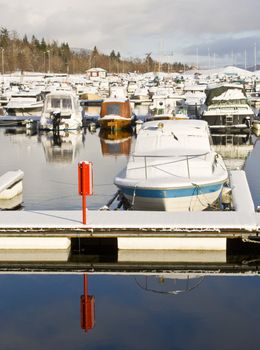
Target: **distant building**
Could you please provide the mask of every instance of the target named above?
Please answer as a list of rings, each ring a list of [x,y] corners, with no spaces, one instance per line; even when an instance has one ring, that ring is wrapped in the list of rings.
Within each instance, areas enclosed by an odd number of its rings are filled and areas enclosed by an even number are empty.
[[[92,78],[100,77],[101,78],[106,78],[107,75],[107,71],[105,69],[99,68],[92,68],[86,71],[86,73],[87,77]]]

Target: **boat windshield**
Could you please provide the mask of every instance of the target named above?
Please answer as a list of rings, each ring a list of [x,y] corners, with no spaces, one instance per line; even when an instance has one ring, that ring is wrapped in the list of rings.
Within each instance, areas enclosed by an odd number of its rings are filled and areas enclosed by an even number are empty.
[[[120,106],[121,108],[120,104],[116,103],[117,104],[110,103],[112,104],[107,104],[107,115],[120,115],[120,110],[121,110]]]

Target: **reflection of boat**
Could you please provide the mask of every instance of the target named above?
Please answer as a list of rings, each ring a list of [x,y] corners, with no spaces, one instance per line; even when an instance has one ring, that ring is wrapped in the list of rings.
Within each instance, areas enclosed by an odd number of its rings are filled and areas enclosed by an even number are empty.
[[[216,201],[228,176],[226,168],[221,157],[211,149],[209,133],[208,127],[206,122],[197,120],[168,120],[163,122],[149,122],[144,124],[138,134],[134,152],[129,160],[126,168],[116,177],[114,182],[119,188],[126,199],[131,203],[133,208],[139,210],[160,210],[173,211],[202,210],[206,208]]]
[[[62,131],[56,134],[51,132],[47,133],[41,135],[41,141],[44,149],[45,155],[47,162],[66,163],[71,163],[75,158],[77,154],[82,143],[82,137],[81,133],[76,131],[74,132],[62,132]]]
[[[43,110],[40,121],[40,128],[43,129],[52,130],[56,129],[63,130],[72,130],[79,129],[82,125],[82,114],[80,105],[77,96],[73,92],[67,91],[58,91],[48,94],[46,97]]]
[[[132,129],[127,129],[111,131],[107,129],[101,129],[99,134],[101,145],[102,153],[104,156],[109,155],[129,155],[131,147],[131,143],[132,135],[133,134]]]
[[[103,101],[101,107],[100,117],[99,122],[102,128],[114,129],[118,129],[127,128],[131,126],[132,120],[132,113],[129,99],[110,98]]]
[[[178,294],[190,292],[199,286],[204,280],[204,276],[188,275],[190,274],[174,276],[168,274],[157,276],[149,276],[145,275],[141,276],[136,276],[135,279],[137,285],[142,289],[148,292],[159,293],[159,294],[178,295]]]
[[[238,169],[242,169],[244,165],[245,161],[250,153],[253,149],[252,137],[250,133],[234,134],[221,133],[219,134],[211,134],[212,138],[214,146],[213,145],[214,150],[222,156],[228,169],[231,170]]]

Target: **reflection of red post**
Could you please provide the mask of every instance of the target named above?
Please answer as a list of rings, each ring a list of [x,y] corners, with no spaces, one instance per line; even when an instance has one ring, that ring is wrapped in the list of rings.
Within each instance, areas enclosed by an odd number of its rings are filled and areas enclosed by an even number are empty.
[[[89,330],[93,329],[95,324],[95,300],[94,296],[89,296],[88,293],[88,280],[87,275],[84,275],[84,295],[82,295],[80,300],[81,302],[81,311],[81,328],[86,332]]]
[[[82,198],[82,220],[83,224],[86,224],[86,196],[88,195],[92,195],[93,193],[93,182],[92,177],[93,179],[92,172],[92,163],[90,162],[82,162],[78,164],[78,191],[80,196],[81,194]]]

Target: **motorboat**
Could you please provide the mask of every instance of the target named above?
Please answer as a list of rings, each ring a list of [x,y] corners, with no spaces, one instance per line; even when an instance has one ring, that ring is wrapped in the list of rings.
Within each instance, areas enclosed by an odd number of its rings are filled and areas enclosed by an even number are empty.
[[[10,98],[10,99],[4,108],[7,114],[17,116],[28,116],[40,114],[42,110],[43,106],[43,96],[41,92],[42,91],[20,91],[17,93],[13,93]]]
[[[197,120],[166,120],[162,122],[154,121],[144,123],[137,136],[135,147],[133,152],[130,156],[126,167],[115,177],[114,182],[131,207],[136,210],[194,211],[204,210],[210,206],[219,198],[222,188],[228,177],[228,173],[221,156],[212,149],[211,140],[208,125],[205,121]]]
[[[58,91],[47,94],[45,100],[43,109],[40,121],[40,129],[51,130],[57,130],[55,129],[64,130],[76,130],[82,127],[82,109],[80,105],[78,97],[71,91]]]
[[[102,128],[114,129],[118,129],[129,128],[131,125],[133,116],[129,99],[125,98],[108,98],[103,101],[101,105],[101,109],[99,123]]]
[[[174,120],[172,119],[178,120],[189,119],[187,108],[183,107],[182,104],[177,103],[174,109],[172,109],[171,105],[163,105],[162,108],[151,109],[151,113],[147,119],[147,121],[164,120]]]
[[[252,124],[255,114],[251,107],[248,105],[246,96],[244,94],[241,89],[232,89],[230,88],[218,96],[212,97],[212,103],[208,107],[208,109],[203,112],[201,118],[209,123],[210,128],[220,129],[221,128],[236,128],[241,129],[250,128]]]

